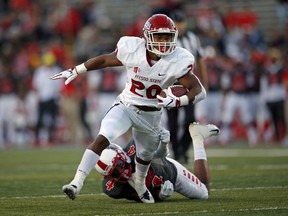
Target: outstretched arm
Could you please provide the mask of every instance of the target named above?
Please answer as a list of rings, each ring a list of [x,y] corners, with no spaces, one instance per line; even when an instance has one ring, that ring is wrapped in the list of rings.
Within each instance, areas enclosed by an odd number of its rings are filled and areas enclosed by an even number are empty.
[[[84,73],[88,71],[95,70],[108,67],[121,66],[122,66],[122,63],[118,60],[117,55],[115,51],[109,54],[105,54],[97,56],[79,65],[67,70],[63,71],[52,76],[51,79],[54,80],[62,78],[66,78],[65,85],[69,84],[70,82],[76,78],[79,74]]]
[[[118,66],[122,66],[122,63],[118,60],[116,52],[113,52],[109,54],[104,54],[99,56],[93,57],[95,58],[90,59],[84,63],[85,67],[86,67],[87,71],[100,69],[102,68]]]

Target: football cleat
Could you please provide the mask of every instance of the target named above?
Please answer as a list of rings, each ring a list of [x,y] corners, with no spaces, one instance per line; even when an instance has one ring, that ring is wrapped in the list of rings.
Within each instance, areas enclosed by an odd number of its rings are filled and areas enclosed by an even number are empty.
[[[66,184],[68,185],[64,185],[62,188],[63,193],[67,195],[67,197],[71,199],[72,200],[74,200],[79,193],[80,191],[77,187],[76,185],[70,184]]]
[[[143,185],[138,182],[138,183],[137,185],[135,180],[134,188],[136,191],[141,201],[141,202],[146,203],[153,203],[155,202],[153,197],[149,190],[146,188],[145,184]]]
[[[196,136],[204,138],[203,139],[203,140],[212,136],[215,136],[219,134],[220,133],[220,129],[216,126],[212,124],[202,125],[198,124],[200,123],[195,123],[190,124],[189,127],[189,131],[192,138]]]
[[[155,202],[153,197],[149,191],[147,189],[146,192],[140,196],[139,195],[140,200],[144,203],[154,203]]]

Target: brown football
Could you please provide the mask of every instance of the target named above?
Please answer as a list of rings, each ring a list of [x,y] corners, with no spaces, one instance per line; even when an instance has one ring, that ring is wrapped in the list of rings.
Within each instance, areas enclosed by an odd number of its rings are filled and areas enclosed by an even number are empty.
[[[185,95],[188,91],[184,86],[180,85],[175,85],[168,87],[172,89],[171,90],[174,96],[175,95],[177,97],[179,97]],[[163,97],[166,97],[166,93],[162,90],[159,95]]]

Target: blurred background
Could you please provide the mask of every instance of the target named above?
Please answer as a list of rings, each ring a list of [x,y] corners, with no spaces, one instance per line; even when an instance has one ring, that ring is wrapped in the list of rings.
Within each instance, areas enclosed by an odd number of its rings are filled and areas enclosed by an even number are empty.
[[[239,141],[252,147],[268,145],[288,146],[288,0],[136,0],[41,0],[1,0],[0,5],[0,150],[15,148],[45,148],[55,145],[78,146],[86,146],[95,138],[98,132],[101,119],[118,94],[123,88],[125,81],[125,74],[122,67],[105,69],[83,74],[66,87],[63,80],[53,81],[48,78],[54,74],[79,64],[97,55],[113,51],[119,38],[124,35],[141,36],[144,23],[152,14],[161,13],[169,15],[180,9],[185,15],[188,29],[194,32],[199,37],[208,74],[208,95],[218,95],[194,106],[196,120],[202,123],[214,123],[222,129],[222,135],[210,141],[209,145],[227,146]],[[130,138],[128,133],[117,142],[124,143]],[[168,119],[163,115],[163,123],[168,124]]]

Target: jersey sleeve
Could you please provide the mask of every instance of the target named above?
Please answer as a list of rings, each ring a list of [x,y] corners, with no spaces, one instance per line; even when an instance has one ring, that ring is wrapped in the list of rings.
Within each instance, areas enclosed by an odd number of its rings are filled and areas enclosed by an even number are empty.
[[[116,50],[117,56],[120,62],[121,61],[123,65],[128,66],[131,60],[131,55],[138,49],[140,42],[141,44],[143,39],[135,37],[134,37],[125,36],[120,38],[117,44]]]
[[[187,50],[182,48],[179,48],[178,46],[177,53],[177,69],[174,71],[177,71],[177,75],[176,77],[177,79],[183,76],[189,72],[189,71],[194,72],[195,60],[194,56]]]

